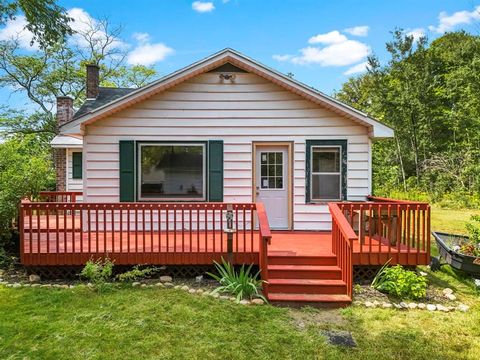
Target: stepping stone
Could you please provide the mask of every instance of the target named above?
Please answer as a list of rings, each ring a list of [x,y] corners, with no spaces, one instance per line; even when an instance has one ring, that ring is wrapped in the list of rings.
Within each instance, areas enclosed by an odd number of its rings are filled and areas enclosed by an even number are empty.
[[[350,332],[344,331],[330,330],[332,331],[324,331],[323,334],[327,339],[327,342],[333,345],[339,346],[350,347],[357,347],[357,344],[352,335]]]

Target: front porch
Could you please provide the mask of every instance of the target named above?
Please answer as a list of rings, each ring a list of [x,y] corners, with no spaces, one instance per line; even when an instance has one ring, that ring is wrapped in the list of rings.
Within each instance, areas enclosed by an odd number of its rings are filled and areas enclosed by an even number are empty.
[[[52,266],[83,265],[88,259],[108,256],[118,265],[148,264],[169,265],[209,265],[224,258],[235,264],[254,263],[262,269],[262,277],[269,282],[264,287],[264,293],[272,300],[283,297],[292,301],[328,301],[328,295],[341,295],[344,302],[351,298],[353,265],[382,265],[391,258],[391,264],[413,265],[428,264],[430,248],[429,209],[428,204],[372,198],[367,202],[329,204],[332,221],[332,232],[306,231],[270,231],[267,215],[261,203],[228,204],[222,203],[76,203],[74,195],[63,193],[55,194],[47,193],[43,202],[24,201],[20,206],[21,262],[27,266]]]

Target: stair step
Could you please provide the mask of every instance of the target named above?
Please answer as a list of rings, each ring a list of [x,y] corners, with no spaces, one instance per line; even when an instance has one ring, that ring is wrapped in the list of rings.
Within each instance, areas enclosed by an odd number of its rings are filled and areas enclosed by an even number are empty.
[[[306,256],[284,255],[268,255],[268,261],[269,265],[298,265],[333,266],[337,265],[337,258],[335,255],[317,256]]]
[[[342,274],[341,270],[338,266],[320,265],[268,265],[268,274],[270,279],[296,279],[294,278],[303,279],[341,279]]]
[[[286,293],[309,294],[346,294],[346,285],[344,281],[336,279],[269,279],[268,284],[269,292],[276,293]]]
[[[346,306],[351,303],[351,299],[348,295],[340,294],[314,294],[292,293],[269,293],[268,297],[270,302],[274,303],[278,303],[280,305],[300,305],[323,306],[330,306],[335,307]]]

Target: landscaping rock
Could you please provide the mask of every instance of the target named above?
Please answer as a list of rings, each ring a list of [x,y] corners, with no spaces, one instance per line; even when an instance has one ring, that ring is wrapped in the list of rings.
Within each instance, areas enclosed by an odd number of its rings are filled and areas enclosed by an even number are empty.
[[[390,303],[384,302],[383,304],[382,302],[382,307],[385,308],[392,308],[393,305]]]
[[[198,275],[200,276],[196,276],[195,280],[198,284],[199,283],[203,282],[203,275]]]
[[[426,304],[422,303],[419,303],[418,306],[419,309],[425,309],[426,308]]]
[[[50,288],[53,286],[50,284],[43,284],[39,287],[46,288]]]
[[[18,288],[22,287],[22,284],[18,283],[15,283],[11,286],[14,288]]]
[[[139,282],[133,282],[132,285],[132,287],[138,287],[142,284]]]
[[[167,288],[173,288],[174,286],[174,284],[170,282],[166,282],[165,284],[164,282],[164,286]]]
[[[366,301],[365,304],[366,307],[371,308],[375,307],[374,303],[370,302],[371,301]]]
[[[264,301],[263,300],[259,298],[254,298],[256,299],[252,299],[251,302],[254,305],[263,305],[264,303]]]
[[[448,308],[440,304],[437,304],[436,307],[438,311],[448,312],[449,310]]]
[[[221,295],[220,297],[219,295],[219,299],[224,300],[229,300],[230,297],[225,295]]]
[[[436,305],[432,304],[427,304],[426,306],[427,310],[431,311],[435,311],[436,309]]]
[[[204,292],[204,290],[202,289],[197,289],[196,292],[198,294],[203,294]]]
[[[402,306],[400,304],[394,303],[393,306],[397,309],[402,309]]]
[[[404,302],[400,302],[399,304],[402,309],[406,309],[409,308],[408,304]]]
[[[32,288],[36,287],[40,287],[42,285],[40,284],[36,283],[31,285]]]
[[[195,294],[196,292],[196,290],[194,289],[190,289],[187,291],[191,294]]]
[[[442,291],[444,295],[451,294],[453,294],[453,290],[450,288],[444,288],[446,289],[442,289],[444,290]]]
[[[182,287],[180,285],[176,285],[175,284],[174,289],[179,289]]]
[[[140,287],[144,288],[148,286],[146,284],[142,284],[141,283]]]
[[[180,289],[185,291],[189,291],[190,288],[186,285],[183,285]]]
[[[29,277],[29,282],[32,283],[39,283],[41,281],[41,277],[40,276],[35,274],[31,274]]]
[[[480,279],[475,279],[475,281],[474,282],[476,287],[480,287]]]
[[[248,300],[244,299],[240,301],[239,304],[244,305],[249,305],[252,303]]]
[[[159,280],[161,281],[159,282],[165,283],[170,282],[170,284],[173,280],[174,279],[170,276],[164,275],[165,276],[160,276]]]
[[[336,331],[324,331],[323,334],[327,339],[328,342],[333,345],[349,347],[356,347],[357,345],[351,333],[346,331],[340,331],[334,330]]]
[[[158,283],[156,283],[155,286],[158,287],[162,287],[162,288],[166,286],[162,283],[160,282]]]
[[[417,303],[412,303],[414,302],[410,303],[409,302],[408,307],[411,309],[415,309],[419,306],[418,305]]]
[[[217,293],[210,293],[210,297],[211,296],[214,298],[218,298],[221,296]]]
[[[421,271],[418,273],[422,276],[426,277],[428,274],[425,272]]]
[[[458,298],[453,294],[446,294],[445,297],[450,300],[453,301],[454,301]]]
[[[457,306],[457,308],[459,311],[466,312],[469,310],[469,306],[468,306],[464,304],[461,304]]]

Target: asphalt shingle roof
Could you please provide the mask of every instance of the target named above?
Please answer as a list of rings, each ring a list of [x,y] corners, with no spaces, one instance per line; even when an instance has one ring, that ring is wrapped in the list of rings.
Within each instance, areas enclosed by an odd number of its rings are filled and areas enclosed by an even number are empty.
[[[82,105],[76,112],[73,118],[74,119],[78,118],[98,108],[111,102],[136,90],[132,88],[121,88],[99,87],[99,94],[96,99],[87,99]]]

